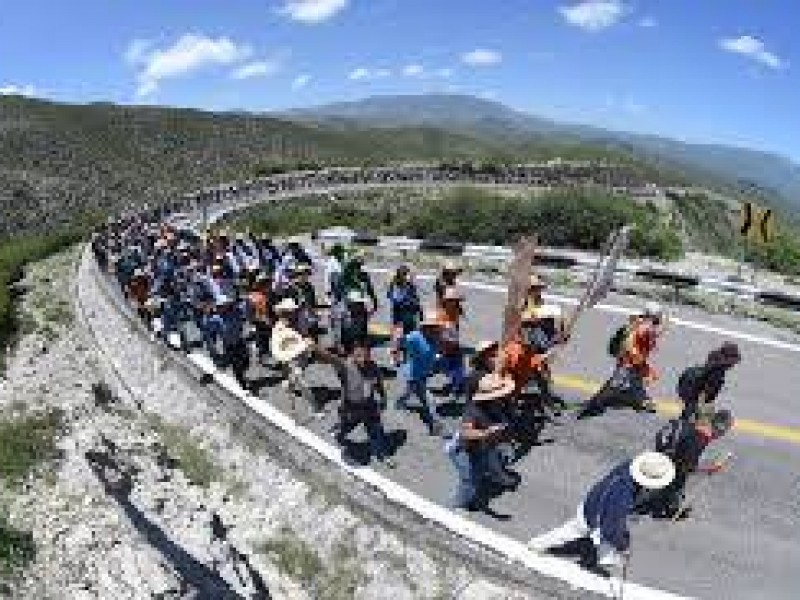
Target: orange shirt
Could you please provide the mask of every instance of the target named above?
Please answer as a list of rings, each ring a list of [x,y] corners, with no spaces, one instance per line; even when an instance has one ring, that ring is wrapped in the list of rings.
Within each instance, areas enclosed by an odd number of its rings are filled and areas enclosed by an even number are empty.
[[[640,319],[636,319],[633,323],[624,344],[620,362],[623,366],[639,370],[645,378],[650,381],[657,379],[658,375],[648,362],[651,354],[655,350],[657,339],[657,332],[651,325]]]
[[[251,304],[253,311],[253,313],[258,320],[267,321],[269,314],[269,302],[268,293],[261,291],[254,291],[250,293],[248,298]]]
[[[519,340],[513,340],[508,343],[502,348],[501,355],[501,372],[509,376],[514,380],[517,391],[524,389],[534,374],[547,367],[542,355],[535,354],[531,348],[526,344]]]

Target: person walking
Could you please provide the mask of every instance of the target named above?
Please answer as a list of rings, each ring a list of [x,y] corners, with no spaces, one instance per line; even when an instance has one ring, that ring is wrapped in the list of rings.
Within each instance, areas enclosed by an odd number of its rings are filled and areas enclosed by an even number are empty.
[[[225,296],[219,296],[216,301],[216,313],[209,318],[207,325],[208,330],[206,338],[210,344],[209,352],[215,357],[222,368],[230,367],[236,380],[244,390],[249,390],[249,385],[245,376],[250,364],[250,353],[244,335],[244,325],[246,320],[243,307],[232,298]],[[216,345],[218,341],[221,345],[221,353],[217,352]]]
[[[456,288],[458,281],[458,277],[462,270],[454,261],[446,261],[441,270],[434,283],[434,289],[436,297],[437,306],[442,306],[445,299],[445,294],[448,288]]]
[[[435,408],[430,402],[427,388],[429,379],[434,373],[436,366],[441,334],[441,324],[435,317],[424,315],[417,329],[401,338],[394,352],[402,352],[405,361],[402,368],[405,381],[405,389],[401,395],[396,401],[396,408],[400,410],[408,410],[408,400],[413,396],[419,402],[423,421],[428,426],[430,435],[440,435],[442,431],[442,425]]]
[[[611,377],[595,395],[586,402],[577,414],[577,418],[581,419],[602,414],[609,407],[620,403],[643,412],[655,412],[655,406],[647,391],[647,386],[657,380],[658,373],[650,363],[650,358],[657,348],[657,343],[663,334],[666,320],[663,308],[658,303],[648,302],[640,314],[631,318],[629,324],[617,330],[609,343],[609,353],[616,357],[616,367]]]
[[[317,416],[322,416],[322,412],[316,401],[314,396],[305,379],[305,372],[309,362],[309,351],[312,346],[313,342],[300,334],[296,327],[296,316],[299,306],[293,298],[285,298],[275,305],[274,309],[277,320],[272,330],[270,349],[272,357],[282,366],[284,377],[284,386],[289,390],[291,397],[291,411],[296,414],[296,407],[295,396],[300,395],[309,409]]]
[[[492,484],[504,487],[513,487],[518,482],[504,467],[498,445],[501,438],[506,429],[506,424],[496,418],[498,411],[492,409],[491,405],[502,402],[512,394],[514,389],[514,381],[491,372],[482,376],[468,398],[458,431],[449,439],[445,447],[446,451],[458,474],[458,481],[452,503],[453,507],[474,510],[482,509],[486,500],[484,492],[486,484]]]
[[[729,410],[721,410],[716,412],[708,419],[689,421],[683,418],[673,419],[663,426],[656,435],[655,449],[671,458],[675,464],[676,474],[674,480],[655,497],[644,509],[654,516],[665,518],[680,518],[688,515],[689,508],[683,509],[687,481],[690,475],[700,473],[710,476],[719,472],[725,467],[725,461],[716,460],[709,464],[700,465],[702,455],[708,446],[728,433],[733,426],[734,420]]]
[[[422,315],[422,309],[417,288],[411,276],[410,268],[406,265],[401,265],[395,272],[388,286],[387,295],[390,305],[393,339],[406,335],[415,330],[418,322]]]
[[[391,458],[389,444],[381,418],[381,411],[386,407],[386,392],[380,369],[372,358],[369,344],[360,341],[355,343],[349,356],[345,358],[319,348],[315,348],[315,354],[332,365],[340,381],[342,392],[339,414],[340,419],[336,440],[342,447],[345,443],[346,436],[358,426],[363,424],[368,434],[372,456],[389,468],[394,468],[395,464]]]
[[[560,527],[530,540],[527,545],[535,552],[545,552],[583,538],[590,538],[594,551],[591,556],[581,556],[581,566],[591,570],[622,566],[628,557],[631,540],[628,522],[638,503],[668,486],[675,479],[675,466],[670,458],[661,453],[646,450],[633,459],[622,462],[600,481],[592,486],[584,500],[578,505],[575,516]]]
[[[709,417],[713,413],[715,402],[725,383],[726,376],[730,370],[741,362],[741,356],[738,346],[731,342],[726,342],[708,354],[705,364],[690,367],[683,371],[678,379],[677,392],[683,404],[681,418],[692,421]]]

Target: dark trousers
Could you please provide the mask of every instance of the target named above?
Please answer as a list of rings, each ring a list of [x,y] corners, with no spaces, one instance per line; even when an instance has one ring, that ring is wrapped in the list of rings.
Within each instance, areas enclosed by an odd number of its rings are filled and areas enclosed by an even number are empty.
[[[260,359],[270,354],[270,343],[272,330],[272,326],[270,323],[263,321],[257,320],[253,324],[255,329],[254,338],[258,353]]]
[[[223,345],[223,355],[226,367],[230,366],[236,380],[243,389],[247,389],[247,382],[245,375],[250,365],[250,358],[248,346],[244,340],[239,340],[236,342]]]
[[[603,386],[581,409],[578,414],[578,419],[602,414],[608,408],[613,406],[628,407],[643,411],[651,401],[647,392],[642,374],[636,370],[628,367],[618,366],[611,378]]]
[[[357,408],[343,408],[340,412],[340,419],[339,430],[336,437],[338,444],[343,444],[347,435],[359,425],[363,424],[368,434],[371,452],[378,460],[382,460],[388,456],[389,446],[386,434],[382,422],[379,409],[375,407],[359,407]]]

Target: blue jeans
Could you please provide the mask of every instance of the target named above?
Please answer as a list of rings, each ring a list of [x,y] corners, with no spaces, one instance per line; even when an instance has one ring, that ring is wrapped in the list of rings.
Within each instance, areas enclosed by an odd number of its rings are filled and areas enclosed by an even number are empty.
[[[422,421],[431,429],[438,420],[435,407],[431,407],[428,398],[427,383],[427,379],[419,380],[406,379],[406,388],[404,392],[396,402],[396,408],[401,409],[408,409],[407,401],[412,395],[418,400],[422,413]]]
[[[452,503],[457,507],[465,508],[471,505],[478,499],[481,486],[486,480],[497,483],[503,483],[509,478],[502,464],[502,458],[498,448],[494,447],[476,449],[469,452],[460,446],[457,450],[448,453],[450,459],[456,469],[458,476],[458,482]]]
[[[369,440],[371,454],[379,460],[385,459],[389,453],[389,443],[380,416],[380,414],[376,408],[374,413],[371,411],[364,414],[350,416],[342,419],[337,437],[337,441],[341,444],[349,433],[359,425],[363,423],[367,432]]]
[[[464,395],[466,391],[466,370],[463,356],[460,352],[453,355],[446,355],[441,357],[438,367],[449,379],[453,394],[458,397]]]

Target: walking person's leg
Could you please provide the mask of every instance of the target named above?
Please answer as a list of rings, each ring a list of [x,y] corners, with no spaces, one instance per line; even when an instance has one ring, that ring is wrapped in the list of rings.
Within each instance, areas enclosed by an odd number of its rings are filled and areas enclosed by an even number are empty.
[[[533,538],[528,542],[528,546],[532,549],[538,552],[543,552],[552,548],[555,548],[576,540],[589,536],[590,531],[583,516],[583,505],[577,507],[576,516],[557,528]]]
[[[476,478],[473,469],[472,462],[468,453],[463,449],[458,449],[447,453],[456,470],[458,479],[456,489],[452,501],[452,506],[456,508],[468,508],[473,507],[477,494]]]
[[[437,435],[441,433],[442,427],[435,406],[432,406],[429,400],[427,388],[427,380],[419,380],[417,381],[409,381],[409,387],[410,391],[419,401],[422,414],[422,420],[428,426],[430,435]]]
[[[389,442],[379,413],[370,415],[364,420],[364,424],[367,431],[370,443],[371,453],[378,460],[385,463],[390,467],[395,466],[389,455]]]

